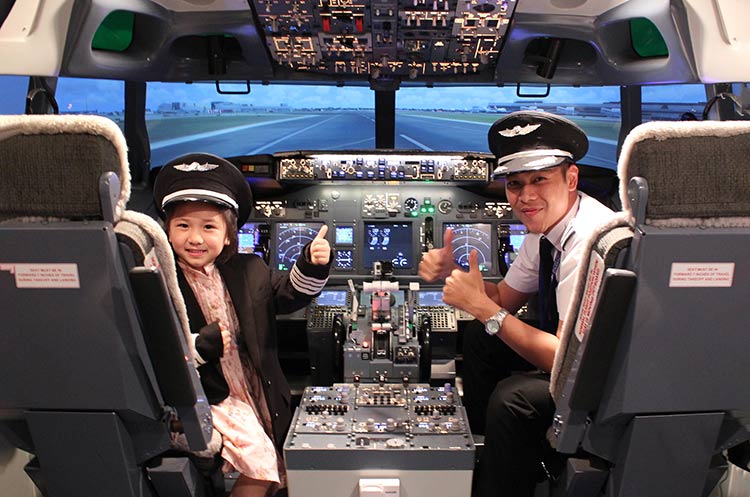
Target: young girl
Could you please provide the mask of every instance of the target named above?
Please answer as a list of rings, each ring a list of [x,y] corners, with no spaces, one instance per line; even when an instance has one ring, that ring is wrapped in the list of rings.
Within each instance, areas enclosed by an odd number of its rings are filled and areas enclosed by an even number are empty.
[[[325,238],[327,226],[323,226],[314,240],[306,245],[289,273],[275,273],[257,256],[237,253],[237,229],[243,225],[249,214],[252,200],[249,186],[240,171],[227,160],[207,154],[191,154],[174,160],[162,168],[155,182],[154,195],[156,205],[166,220],[167,234],[177,259],[178,279],[186,303],[201,381],[212,410],[214,427],[223,437],[222,457],[225,461],[224,471],[239,471],[240,476],[231,493],[232,497],[271,495],[285,486],[285,472],[280,452],[291,417],[290,391],[278,361],[276,336],[275,315],[291,312],[303,307],[324,288],[330,268],[331,250]]]

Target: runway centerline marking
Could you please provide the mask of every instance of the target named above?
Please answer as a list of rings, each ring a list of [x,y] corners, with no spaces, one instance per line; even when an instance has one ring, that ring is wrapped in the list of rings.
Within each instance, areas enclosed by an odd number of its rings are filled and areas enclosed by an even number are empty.
[[[433,151],[433,149],[406,135],[402,134],[398,135],[410,142],[426,151]]]
[[[334,119],[339,116],[336,115],[307,127],[298,130],[283,137],[266,144],[251,151],[247,153],[250,155],[257,154],[262,150],[266,148],[270,147],[287,139],[309,130]]]

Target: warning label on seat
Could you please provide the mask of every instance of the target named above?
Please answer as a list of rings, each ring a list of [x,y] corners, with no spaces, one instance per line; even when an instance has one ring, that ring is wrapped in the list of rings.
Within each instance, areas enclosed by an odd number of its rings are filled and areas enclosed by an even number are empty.
[[[77,264],[69,263],[56,264],[2,263],[0,266],[0,270],[10,271],[10,273],[15,275],[16,288],[80,288],[80,284]]]
[[[733,279],[735,263],[673,263],[671,269],[669,287],[731,287],[733,284]]]

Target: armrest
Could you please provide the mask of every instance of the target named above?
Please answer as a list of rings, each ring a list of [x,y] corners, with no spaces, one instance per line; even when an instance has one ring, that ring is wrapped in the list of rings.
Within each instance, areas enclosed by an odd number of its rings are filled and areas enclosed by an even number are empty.
[[[153,365],[160,390],[166,404],[175,408],[181,420],[188,443],[192,450],[204,450],[211,438],[212,424],[210,409],[196,372],[189,359],[188,349],[170,300],[164,279],[158,269],[154,268],[137,267],[130,270],[130,279],[141,321],[145,342]]]
[[[612,359],[618,343],[627,311],[629,307],[636,281],[636,274],[630,271],[610,268],[605,271],[602,290],[592,322],[591,328],[587,333],[586,340],[577,377],[571,395],[569,405],[573,410],[592,411],[597,409],[603,393]]]

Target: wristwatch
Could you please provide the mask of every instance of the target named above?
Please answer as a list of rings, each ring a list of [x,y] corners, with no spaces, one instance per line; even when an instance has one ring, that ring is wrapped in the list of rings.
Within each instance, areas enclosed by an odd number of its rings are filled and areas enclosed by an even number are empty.
[[[504,319],[508,316],[509,312],[504,308],[500,308],[500,310],[485,322],[485,331],[490,335],[495,335],[501,330],[503,323]]]

